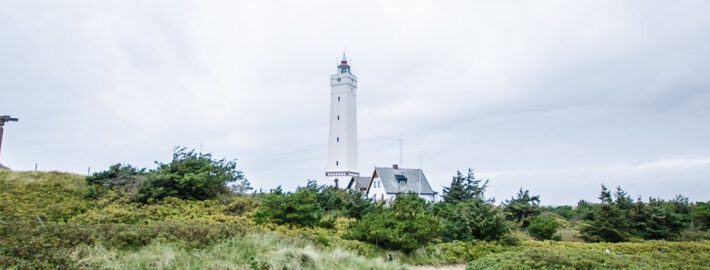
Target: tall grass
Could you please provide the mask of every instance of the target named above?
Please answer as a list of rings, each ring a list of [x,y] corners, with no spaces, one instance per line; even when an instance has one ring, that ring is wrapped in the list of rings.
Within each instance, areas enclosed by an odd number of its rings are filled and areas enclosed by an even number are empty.
[[[192,249],[186,247],[178,242],[155,242],[136,250],[108,249],[100,245],[88,247],[77,248],[73,255],[80,265],[88,268],[107,269],[289,269],[293,270],[310,269],[406,269],[401,265],[395,262],[387,262],[379,258],[367,258],[338,248],[328,249],[322,249],[311,245],[309,241],[286,238],[273,233],[238,236],[202,248]]]

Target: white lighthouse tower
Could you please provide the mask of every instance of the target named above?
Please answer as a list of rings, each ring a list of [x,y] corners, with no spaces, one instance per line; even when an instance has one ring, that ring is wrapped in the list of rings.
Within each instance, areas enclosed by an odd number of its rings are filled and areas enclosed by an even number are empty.
[[[330,76],[331,96],[330,119],[328,154],[328,161],[326,169],[325,178],[326,183],[332,184],[337,186],[344,187],[353,176],[359,176],[358,167],[358,148],[356,106],[357,77],[351,73],[350,67],[344,53],[343,58],[337,68],[338,72]]]

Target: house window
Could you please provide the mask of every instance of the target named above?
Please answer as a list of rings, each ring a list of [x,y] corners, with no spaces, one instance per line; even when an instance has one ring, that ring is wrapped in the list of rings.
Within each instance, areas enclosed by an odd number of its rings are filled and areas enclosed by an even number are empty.
[[[336,161],[336,166],[339,166],[339,161]]]
[[[340,120],[340,116],[338,114],[337,119],[338,120]]]
[[[340,97],[337,97],[337,101],[339,102],[340,101]]]
[[[341,82],[341,78],[337,78],[337,82]]]
[[[336,142],[339,142],[339,137],[336,137]]]

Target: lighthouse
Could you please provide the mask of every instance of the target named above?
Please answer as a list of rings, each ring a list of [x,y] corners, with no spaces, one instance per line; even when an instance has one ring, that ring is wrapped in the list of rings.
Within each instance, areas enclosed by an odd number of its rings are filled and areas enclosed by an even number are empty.
[[[325,182],[336,186],[344,187],[353,176],[359,176],[358,161],[357,112],[356,114],[357,77],[351,73],[351,68],[344,54],[337,68],[337,73],[330,76],[331,95],[330,102],[330,107],[328,155],[325,176]]]

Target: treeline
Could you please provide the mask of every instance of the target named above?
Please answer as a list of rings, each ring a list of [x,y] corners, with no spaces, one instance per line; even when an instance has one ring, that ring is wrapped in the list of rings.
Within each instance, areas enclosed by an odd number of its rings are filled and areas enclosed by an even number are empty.
[[[649,198],[647,202],[638,197],[635,201],[624,191],[618,186],[613,193],[603,184],[598,203],[582,201],[574,208],[568,206],[543,208],[543,210],[555,213],[571,220],[580,220],[584,221],[580,229],[582,236],[586,241],[595,242],[618,242],[627,241],[633,238],[639,238],[649,240],[698,240],[706,236],[710,223],[710,205],[706,202],[689,203],[689,198],[679,195],[667,201],[660,198]]]
[[[233,161],[217,160],[206,154],[178,149],[170,163],[158,163],[155,169],[138,169],[128,165],[113,165],[106,171],[93,174],[85,179],[93,187],[119,191],[135,203],[150,204],[172,197],[188,200],[223,199],[230,196],[230,212],[237,214],[249,213],[248,217],[258,224],[272,224],[292,227],[316,227],[330,229],[345,225],[346,231],[342,237],[374,244],[381,247],[409,252],[431,243],[482,240],[513,244],[519,241],[521,234],[541,240],[582,240],[590,242],[618,242],[636,239],[694,240],[707,238],[710,224],[710,209],[705,202],[691,203],[681,195],[669,200],[651,198],[647,201],[634,200],[619,187],[612,193],[603,185],[598,203],[580,201],[577,206],[544,207],[540,205],[540,197],[521,188],[518,194],[499,204],[485,194],[489,182],[476,178],[470,169],[464,174],[457,172],[449,186],[444,187],[442,201],[435,203],[427,203],[415,194],[402,194],[390,202],[374,202],[359,192],[339,189],[331,186],[319,186],[313,180],[291,192],[285,192],[279,187],[265,193],[253,192],[249,183]],[[86,196],[97,196],[96,190],[90,190]]]

